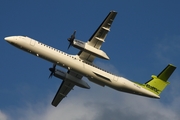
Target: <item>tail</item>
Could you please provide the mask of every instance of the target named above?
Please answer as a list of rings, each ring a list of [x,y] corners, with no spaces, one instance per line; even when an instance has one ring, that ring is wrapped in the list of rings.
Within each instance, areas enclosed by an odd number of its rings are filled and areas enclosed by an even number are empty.
[[[156,94],[156,95],[160,95],[161,93],[170,82],[168,82],[168,78],[169,78],[176,68],[176,67],[171,64],[169,64],[158,76],[152,75],[152,79],[147,82],[144,84],[144,88]]]

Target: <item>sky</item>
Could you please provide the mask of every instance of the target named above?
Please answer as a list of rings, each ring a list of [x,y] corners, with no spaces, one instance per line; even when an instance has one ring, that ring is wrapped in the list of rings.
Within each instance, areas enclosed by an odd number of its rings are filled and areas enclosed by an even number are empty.
[[[135,0],[121,1],[114,0],[108,1],[100,1],[95,0],[89,1],[68,1],[49,0],[43,1],[26,1],[0,0],[0,53],[1,55],[0,66],[0,120],[57,120],[61,119],[72,120],[117,120],[121,119],[132,120],[155,120],[159,119],[170,120],[176,120],[180,119],[180,108],[179,104],[180,98],[180,74],[180,61],[180,9],[180,1],[176,0],[169,1],[167,0],[157,0],[146,1],[142,0],[134,1]],[[118,13],[112,25],[111,30],[106,38],[105,43],[103,43],[102,50],[105,51],[111,60],[104,60],[97,58],[94,63],[102,68],[136,82],[143,83],[151,79],[152,74],[158,75],[168,64],[172,64],[178,67],[169,79],[171,84],[162,92],[161,99],[152,99],[120,92],[107,87],[102,87],[91,82],[84,78],[83,79],[91,86],[90,90],[75,87],[61,103],[56,107],[51,106],[51,102],[62,81],[56,78],[48,79],[50,73],[48,69],[52,67],[52,63],[36,57],[18,49],[8,43],[3,38],[14,35],[24,35],[59,49],[70,54],[77,54],[78,50],[72,47],[67,51],[68,43],[67,39],[76,29],[76,38],[83,41],[87,41],[107,15],[112,10],[118,11]],[[58,69],[66,70],[58,66]]]

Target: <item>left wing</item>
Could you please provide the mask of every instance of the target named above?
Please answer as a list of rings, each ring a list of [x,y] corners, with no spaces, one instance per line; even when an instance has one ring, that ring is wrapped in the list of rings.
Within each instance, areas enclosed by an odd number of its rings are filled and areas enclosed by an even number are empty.
[[[56,107],[61,101],[63,98],[67,96],[67,95],[70,91],[71,90],[73,89],[74,85],[73,83],[67,81],[63,81],[60,86],[51,104]]]
[[[105,39],[107,35],[110,30],[110,28],[115,17],[117,13],[118,12],[112,11],[111,11],[104,20],[98,28],[91,37],[87,43],[89,45],[97,49],[100,49],[103,42],[105,42]],[[86,52],[82,50],[82,52],[81,50],[78,54],[80,58],[89,62],[93,62],[93,61],[95,57],[95,56]]]
[[[65,81],[64,79],[60,86],[52,102],[52,105],[56,107],[61,101],[64,97],[66,97],[68,93],[72,90],[75,85],[75,84],[65,79]],[[76,74],[78,73],[71,71],[73,70],[68,70],[67,74],[69,74],[79,79],[81,79],[83,76],[79,74]]]

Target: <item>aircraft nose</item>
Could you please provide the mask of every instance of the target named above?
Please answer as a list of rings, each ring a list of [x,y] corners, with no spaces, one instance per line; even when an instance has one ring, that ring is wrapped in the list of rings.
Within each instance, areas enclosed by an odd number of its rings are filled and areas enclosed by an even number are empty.
[[[16,39],[12,36],[8,37],[3,38],[8,42],[12,42]]]

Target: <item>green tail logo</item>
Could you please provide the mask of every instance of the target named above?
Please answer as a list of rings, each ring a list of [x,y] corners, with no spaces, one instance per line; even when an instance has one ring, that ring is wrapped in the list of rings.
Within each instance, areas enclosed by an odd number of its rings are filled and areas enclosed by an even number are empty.
[[[144,84],[143,83],[144,88],[145,88],[150,91],[158,95],[160,95],[163,90],[165,89],[168,84],[170,84],[168,81],[168,79],[174,71],[176,68],[176,67],[171,64],[169,64],[158,76],[152,75],[152,79],[147,82]]]

